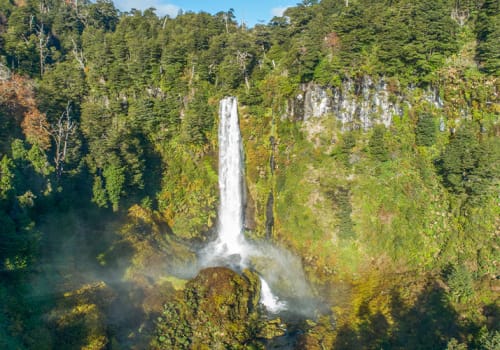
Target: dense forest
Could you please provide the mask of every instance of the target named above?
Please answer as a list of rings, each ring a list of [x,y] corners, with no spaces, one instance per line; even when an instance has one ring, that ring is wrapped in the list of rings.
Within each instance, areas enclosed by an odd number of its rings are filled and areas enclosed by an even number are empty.
[[[233,9],[214,14],[185,12],[173,18],[157,16],[154,9],[119,12],[110,0],[0,0],[0,300],[0,348],[5,349],[424,349],[499,349],[500,235],[500,2],[496,0],[304,0],[267,24],[250,28],[237,22]],[[195,271],[198,249],[215,236],[218,203],[217,136],[219,100],[226,96],[237,96],[245,156],[246,207],[245,236],[255,242],[269,242],[298,256],[320,307],[309,315],[272,317],[258,306],[257,278],[250,270],[239,274],[225,268],[214,274]]]

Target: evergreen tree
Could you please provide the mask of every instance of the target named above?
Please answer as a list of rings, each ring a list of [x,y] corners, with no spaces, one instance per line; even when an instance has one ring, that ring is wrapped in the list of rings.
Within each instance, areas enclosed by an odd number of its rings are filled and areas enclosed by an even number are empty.
[[[110,160],[110,164],[105,167],[103,171],[103,175],[105,179],[105,186],[106,192],[113,209],[113,211],[117,211],[119,209],[119,205],[120,199],[124,193],[125,175],[125,169],[120,163],[118,158],[114,157]],[[102,197],[98,182],[98,179],[95,183],[95,190],[97,190],[97,197],[94,197],[96,201],[102,202]]]
[[[100,207],[107,207],[108,201],[108,197],[106,192],[104,188],[102,179],[99,175],[94,177],[93,189],[92,202],[93,202]]]
[[[479,12],[477,20],[477,26],[476,30],[478,43],[476,51],[476,57],[480,64],[482,69],[489,74],[500,75],[500,3],[496,0],[485,0]]]
[[[436,139],[436,124],[431,114],[421,114],[418,118],[415,130],[416,140],[416,144],[420,146],[431,146],[435,143]]]
[[[498,182],[500,151],[498,145],[498,140],[494,138],[479,139],[478,134],[479,130],[477,125],[471,122],[468,122],[459,129],[446,147],[437,163],[437,167],[443,178],[444,183],[452,193],[463,196],[465,203],[475,206],[482,205],[482,196],[489,196],[494,187]]]
[[[387,146],[386,146],[384,138],[386,130],[384,125],[378,125],[374,127],[372,134],[370,138],[368,147],[370,155],[376,160],[382,162],[389,160],[389,155]]]
[[[471,123],[466,123],[453,136],[443,153],[438,163],[438,167],[443,177],[444,183],[453,193],[460,194],[467,192],[468,183],[470,180],[470,175],[475,166],[476,160],[476,153],[479,146],[477,136],[478,131],[475,125]]]

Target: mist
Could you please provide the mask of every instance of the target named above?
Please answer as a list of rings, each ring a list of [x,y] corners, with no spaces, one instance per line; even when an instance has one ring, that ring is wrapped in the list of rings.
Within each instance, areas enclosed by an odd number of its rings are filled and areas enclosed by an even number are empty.
[[[47,214],[39,228],[41,238],[37,268],[29,281],[29,293],[28,298],[36,302],[45,327],[53,328],[58,336],[53,341],[55,347],[77,347],[88,343],[87,332],[106,335],[111,332],[110,338],[122,345],[132,349],[146,348],[154,328],[155,315],[159,314],[165,300],[176,291],[168,280],[169,270],[176,271],[175,267],[189,266],[179,258],[172,258],[174,248],[179,249],[191,259],[194,255],[189,248],[173,243],[171,250],[165,249],[164,234],[157,237],[151,232],[140,232],[133,228],[124,229],[131,222],[127,217],[103,210],[88,208],[80,211],[56,212]],[[153,239],[144,239],[144,233],[153,236]]]

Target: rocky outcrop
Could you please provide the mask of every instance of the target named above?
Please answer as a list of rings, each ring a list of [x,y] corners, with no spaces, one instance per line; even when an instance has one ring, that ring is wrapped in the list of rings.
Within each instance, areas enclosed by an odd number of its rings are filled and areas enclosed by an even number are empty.
[[[286,117],[295,120],[305,120],[326,116],[332,116],[338,119],[344,129],[368,129],[377,124],[383,124],[387,127],[391,124],[394,117],[403,115],[403,105],[410,105],[410,97],[399,93],[399,86],[391,86],[382,78],[376,81],[367,76],[357,80],[351,79],[344,80],[340,87],[323,87],[314,83],[303,84],[300,88],[301,92],[288,101]],[[429,90],[423,94],[423,99],[437,108],[443,108],[443,103],[436,90]],[[408,88],[409,96],[416,89]]]
[[[177,349],[200,348],[221,349],[232,348],[245,343],[251,344],[255,335],[263,327],[260,322],[260,312],[258,306],[260,295],[260,279],[255,273],[246,270],[239,274],[225,267],[214,267],[202,270],[196,277],[187,283],[184,291],[178,293],[174,300],[166,304],[162,315],[158,320],[158,341],[153,347],[158,349]]]

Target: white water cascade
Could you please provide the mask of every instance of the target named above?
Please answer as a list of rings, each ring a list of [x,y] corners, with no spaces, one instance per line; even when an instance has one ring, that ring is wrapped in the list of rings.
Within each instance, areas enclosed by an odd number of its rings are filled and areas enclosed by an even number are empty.
[[[243,229],[243,169],[241,133],[240,133],[237,108],[237,99],[234,97],[228,97],[220,101],[220,121],[218,139],[219,137],[219,181],[220,199],[218,233],[218,239],[216,243],[216,253],[220,255],[230,256],[236,254],[240,255],[242,259],[246,259],[247,247],[244,237],[242,233]]]
[[[219,113],[220,117],[219,132],[219,181],[220,199],[218,229],[218,238],[207,252],[210,256],[210,260],[215,261],[221,258],[228,258],[239,257],[238,263],[239,267],[246,267],[250,256],[261,256],[262,252],[246,241],[243,234],[244,210],[243,155],[243,150],[237,110],[238,104],[236,97],[227,97],[221,100]],[[269,312],[276,313],[286,309],[286,303],[279,300],[272,292],[267,282],[261,276],[261,302]]]
[[[267,282],[261,277],[260,279],[261,285],[261,297],[260,301],[266,308],[270,313],[278,313],[286,309],[287,305],[284,301],[280,301],[272,292]]]

